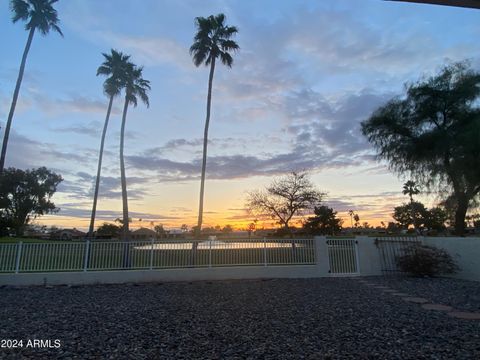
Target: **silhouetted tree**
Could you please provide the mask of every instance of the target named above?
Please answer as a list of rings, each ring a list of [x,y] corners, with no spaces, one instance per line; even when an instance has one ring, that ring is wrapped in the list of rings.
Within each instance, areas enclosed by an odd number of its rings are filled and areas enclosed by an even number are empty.
[[[339,232],[340,232],[341,228],[342,220],[336,217],[337,213],[331,208],[327,206],[316,206],[314,209],[314,217],[309,217],[305,223],[304,228],[308,233],[316,235],[334,235]]]
[[[399,206],[394,208],[394,214],[391,216],[403,227],[407,229],[409,225],[413,225],[416,229],[424,226],[427,218],[427,210],[423,204],[415,201],[410,203]]]
[[[420,193],[420,191],[414,181],[409,180],[403,184],[403,188],[402,192],[404,195],[408,195],[410,199],[410,203],[413,204],[413,195],[416,195]],[[414,206],[411,206],[412,213],[413,225],[415,228],[415,215]]]
[[[166,232],[162,224],[161,224],[154,226],[154,230],[156,233],[158,238],[162,238],[166,237]]]
[[[4,136],[0,158],[0,174],[2,173],[5,165],[5,160],[11,125],[13,118],[24,73],[28,53],[36,30],[38,29],[42,35],[47,35],[52,30],[57,32],[63,36],[61,29],[58,25],[59,21],[57,12],[52,5],[59,0],[10,0],[10,7],[13,14],[12,20],[15,24],[18,20],[26,21],[25,30],[29,31],[29,34],[22,58],[18,76],[8,117],[5,129]]]
[[[351,228],[353,228],[353,217],[355,214],[353,210],[349,210],[348,213],[350,217],[351,221]]]
[[[208,134],[210,118],[212,88],[216,59],[219,58],[224,65],[231,67],[233,63],[233,59],[230,53],[236,51],[240,48],[237,43],[231,39],[238,31],[236,27],[225,25],[225,14],[219,14],[215,16],[212,15],[207,18],[201,17],[197,17],[195,21],[197,29],[193,44],[190,48],[190,53],[193,57],[193,62],[197,67],[203,64],[210,65],[210,70],[208,86],[207,107],[204,135],[203,152],[200,193],[198,222],[196,227],[197,231],[197,235],[200,235],[203,219],[203,211],[204,189],[207,156]]]
[[[410,202],[413,203],[413,195],[416,195],[420,193],[420,191],[414,181],[409,180],[403,184],[403,188],[402,192],[404,195],[408,195],[410,199]]]
[[[112,49],[110,54],[102,54],[105,60],[97,70],[97,76],[101,75],[108,76],[103,85],[105,95],[109,96],[109,103],[107,108],[107,112],[103,128],[101,139],[96,179],[95,184],[93,203],[88,236],[92,237],[94,226],[95,218],[98,196],[104,146],[105,139],[110,116],[114,97],[120,94],[121,90],[125,85],[125,76],[128,64],[129,56],[123,54]]]
[[[446,212],[443,208],[439,207],[433,207],[427,211],[425,222],[425,226],[429,229],[432,230],[441,231],[445,230],[445,221],[446,223],[448,217]]]
[[[117,238],[120,236],[122,227],[114,224],[104,222],[102,225],[97,228],[96,235],[98,237],[104,237]]]
[[[293,172],[286,176],[276,179],[264,190],[257,190],[249,192],[247,197],[246,206],[249,212],[261,216],[268,216],[275,220],[284,228],[286,232],[291,234],[289,223],[293,216],[297,215],[301,215],[305,212],[319,205],[325,194],[317,190],[313,184],[309,179],[307,173],[303,172],[299,173]]]
[[[464,62],[444,67],[438,75],[407,86],[406,98],[395,98],[375,111],[369,119],[362,123],[362,132],[378,151],[379,157],[389,161],[390,168],[398,173],[409,173],[416,182],[428,187],[435,186],[440,189],[445,189],[456,197],[455,222],[455,230],[458,235],[463,235],[465,226],[465,216],[471,202],[480,193],[480,109],[478,105],[480,97],[480,73],[473,71]]]
[[[357,227],[359,226],[360,218],[358,214],[354,214],[353,218],[355,221],[355,222],[354,226]]]
[[[0,225],[14,230],[17,236],[23,235],[24,226],[28,224],[31,220],[46,214],[57,212],[59,210],[51,200],[52,197],[56,191],[58,184],[63,180],[61,176],[51,171],[44,167],[25,171],[20,169],[8,168],[0,175]]]
[[[227,225],[223,227],[222,232],[225,234],[229,234],[233,232],[233,228],[232,226],[227,224]]]

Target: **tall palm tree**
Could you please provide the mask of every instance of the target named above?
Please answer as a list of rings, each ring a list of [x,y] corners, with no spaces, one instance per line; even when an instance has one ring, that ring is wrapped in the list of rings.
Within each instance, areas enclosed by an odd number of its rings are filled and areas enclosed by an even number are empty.
[[[102,54],[105,60],[97,70],[97,76],[101,75],[108,76],[103,85],[105,94],[109,97],[109,102],[101,139],[97,172],[92,209],[91,217],[88,235],[89,237],[93,236],[95,218],[98,196],[99,188],[104,145],[106,134],[114,98],[120,93],[125,83],[125,74],[130,56],[124,54],[111,49],[111,54]]]
[[[149,107],[149,99],[147,93],[151,88],[148,80],[143,79],[143,67],[138,67],[132,63],[128,62],[125,73],[124,81],[125,93],[125,101],[123,110],[120,139],[120,159],[121,181],[122,194],[123,216],[122,240],[124,241],[128,240],[129,228],[128,203],[126,178],[124,160],[124,138],[127,113],[129,104],[132,104],[135,108],[138,103],[138,98]]]
[[[410,199],[410,202],[413,203],[413,195],[416,195],[420,193],[420,191],[414,181],[409,180],[403,184],[403,188],[402,192],[404,195],[408,195]]]
[[[52,5],[59,0],[10,0],[10,7],[13,14],[12,21],[15,23],[20,20],[27,22],[25,28],[29,33],[27,41],[22,58],[18,76],[9,113],[8,115],[0,158],[0,174],[3,173],[10,129],[16,106],[25,68],[27,56],[36,30],[38,29],[42,35],[47,35],[52,30],[57,32],[63,36],[63,34],[59,26],[59,21],[57,12]]]
[[[348,213],[351,219],[351,227],[353,230],[353,217],[355,214],[353,210],[349,210]]]
[[[197,67],[204,63],[206,66],[210,65],[210,70],[208,88],[206,117],[204,133],[203,154],[201,177],[199,208],[198,222],[196,230],[198,236],[200,235],[203,218],[203,210],[204,188],[206,168],[208,134],[210,118],[212,87],[216,59],[220,58],[221,62],[231,68],[233,63],[233,59],[230,53],[239,50],[238,44],[231,39],[238,31],[235,26],[229,26],[225,25],[225,14],[219,14],[215,16],[212,15],[207,18],[197,17],[195,21],[197,32],[194,38],[194,42],[190,49],[190,53],[193,57],[193,62]]]
[[[416,223],[415,208],[414,204],[413,195],[416,195],[420,193],[420,191],[417,186],[415,182],[411,180],[409,180],[403,184],[403,188],[402,192],[404,195],[408,195],[410,199],[410,203],[412,223],[413,227],[416,228]]]

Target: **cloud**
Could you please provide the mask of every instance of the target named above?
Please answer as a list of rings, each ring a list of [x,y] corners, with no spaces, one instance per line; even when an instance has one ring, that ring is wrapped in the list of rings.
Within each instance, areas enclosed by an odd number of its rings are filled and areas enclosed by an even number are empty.
[[[79,218],[89,218],[91,215],[91,209],[85,208],[80,208],[70,204],[58,204],[59,209],[60,207],[60,212],[52,216],[65,216]],[[134,219],[141,219],[147,221],[162,221],[175,220],[182,219],[180,217],[151,213],[129,211],[129,216]],[[122,212],[113,210],[96,210],[96,217],[97,221],[113,221],[118,218],[122,218]]]
[[[6,161],[6,165],[24,169],[49,165],[49,167],[74,163],[78,166],[83,165],[90,165],[93,159],[85,148],[81,153],[72,147],[68,151],[63,150],[59,145],[37,141],[20,134],[13,129],[10,132]]]
[[[59,190],[68,194],[70,198],[74,198],[80,200],[93,198],[95,182],[96,177],[84,172],[78,172],[72,176],[60,184]],[[99,198],[108,199],[121,199],[122,195],[120,177],[102,176],[101,175],[99,191]],[[143,188],[150,181],[145,178],[135,177],[127,177],[128,191],[128,197],[130,200],[141,199],[148,194]],[[137,185],[142,185],[142,188],[141,188]]]
[[[97,36],[101,38],[107,43],[116,48],[125,49],[125,51],[135,54],[135,58],[142,63],[148,66],[168,65],[182,68],[189,71],[193,70],[192,61],[188,51],[188,47],[182,45],[173,39],[163,38],[160,36],[153,37],[141,36],[135,36],[113,33],[106,31],[97,32]]]
[[[266,142],[258,141],[253,155],[235,148],[232,144],[246,144],[255,143],[248,138],[240,138],[212,139],[210,146],[217,147],[215,152],[211,151],[207,161],[207,177],[213,179],[235,179],[261,175],[274,175],[283,174],[292,170],[319,170],[329,168],[343,168],[357,165],[374,164],[374,157],[370,146],[360,133],[360,121],[368,118],[372,111],[389,99],[390,94],[376,94],[365,90],[359,93],[353,93],[334,99],[328,100],[320,94],[311,90],[293,93],[286,102],[284,110],[292,122],[283,130],[291,139],[290,151],[262,152],[258,151],[259,145]],[[201,154],[185,161],[171,160],[167,151],[187,147],[191,153],[196,146],[199,150],[203,139],[172,139],[162,146],[145,151],[144,153],[127,157],[128,165],[134,169],[156,172],[159,181],[185,181],[197,179],[201,168]],[[231,149],[226,153],[222,154],[224,148]],[[284,137],[283,144],[289,141]]]
[[[60,132],[80,134],[89,136],[97,138],[100,136],[102,130],[102,126],[100,122],[96,121],[94,121],[87,124],[77,124],[65,127],[61,127],[59,128],[53,129],[53,131]]]
[[[85,97],[85,96],[74,94],[67,98],[52,98],[40,92],[34,91],[29,91],[28,95],[35,103],[38,108],[48,114],[62,114],[67,112],[94,113],[99,113],[106,114],[107,108],[107,101],[103,99]],[[121,110],[116,106],[112,106],[112,114],[119,114]]]

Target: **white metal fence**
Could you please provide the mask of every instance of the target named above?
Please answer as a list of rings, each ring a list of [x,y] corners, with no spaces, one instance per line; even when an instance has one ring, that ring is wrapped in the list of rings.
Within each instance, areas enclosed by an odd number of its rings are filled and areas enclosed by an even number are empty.
[[[330,268],[329,273],[336,275],[345,275],[360,274],[359,263],[358,246],[357,241],[353,238],[349,239],[327,239],[328,255]]]
[[[112,241],[58,242],[32,243],[8,243],[0,244],[0,273],[41,272],[87,271],[117,270],[126,269],[152,269],[233,266],[307,265],[316,263],[315,244],[313,239],[254,239],[242,240],[194,240],[130,241],[126,242]]]

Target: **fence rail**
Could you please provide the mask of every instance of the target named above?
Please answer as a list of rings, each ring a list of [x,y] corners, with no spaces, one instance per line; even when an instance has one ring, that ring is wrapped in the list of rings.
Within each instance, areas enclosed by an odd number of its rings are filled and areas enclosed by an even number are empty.
[[[421,239],[415,236],[387,236],[383,237],[377,237],[374,242],[377,247],[381,260],[381,269],[383,275],[399,275],[403,273],[398,266],[397,261],[398,257],[407,254],[412,253],[415,247],[422,244]]]
[[[315,244],[313,239],[264,239],[236,240],[205,240],[133,241],[122,242],[118,241],[53,242],[39,243],[28,243],[0,244],[0,273],[86,271],[97,271],[131,269],[153,269],[234,266],[308,265],[316,263]]]

